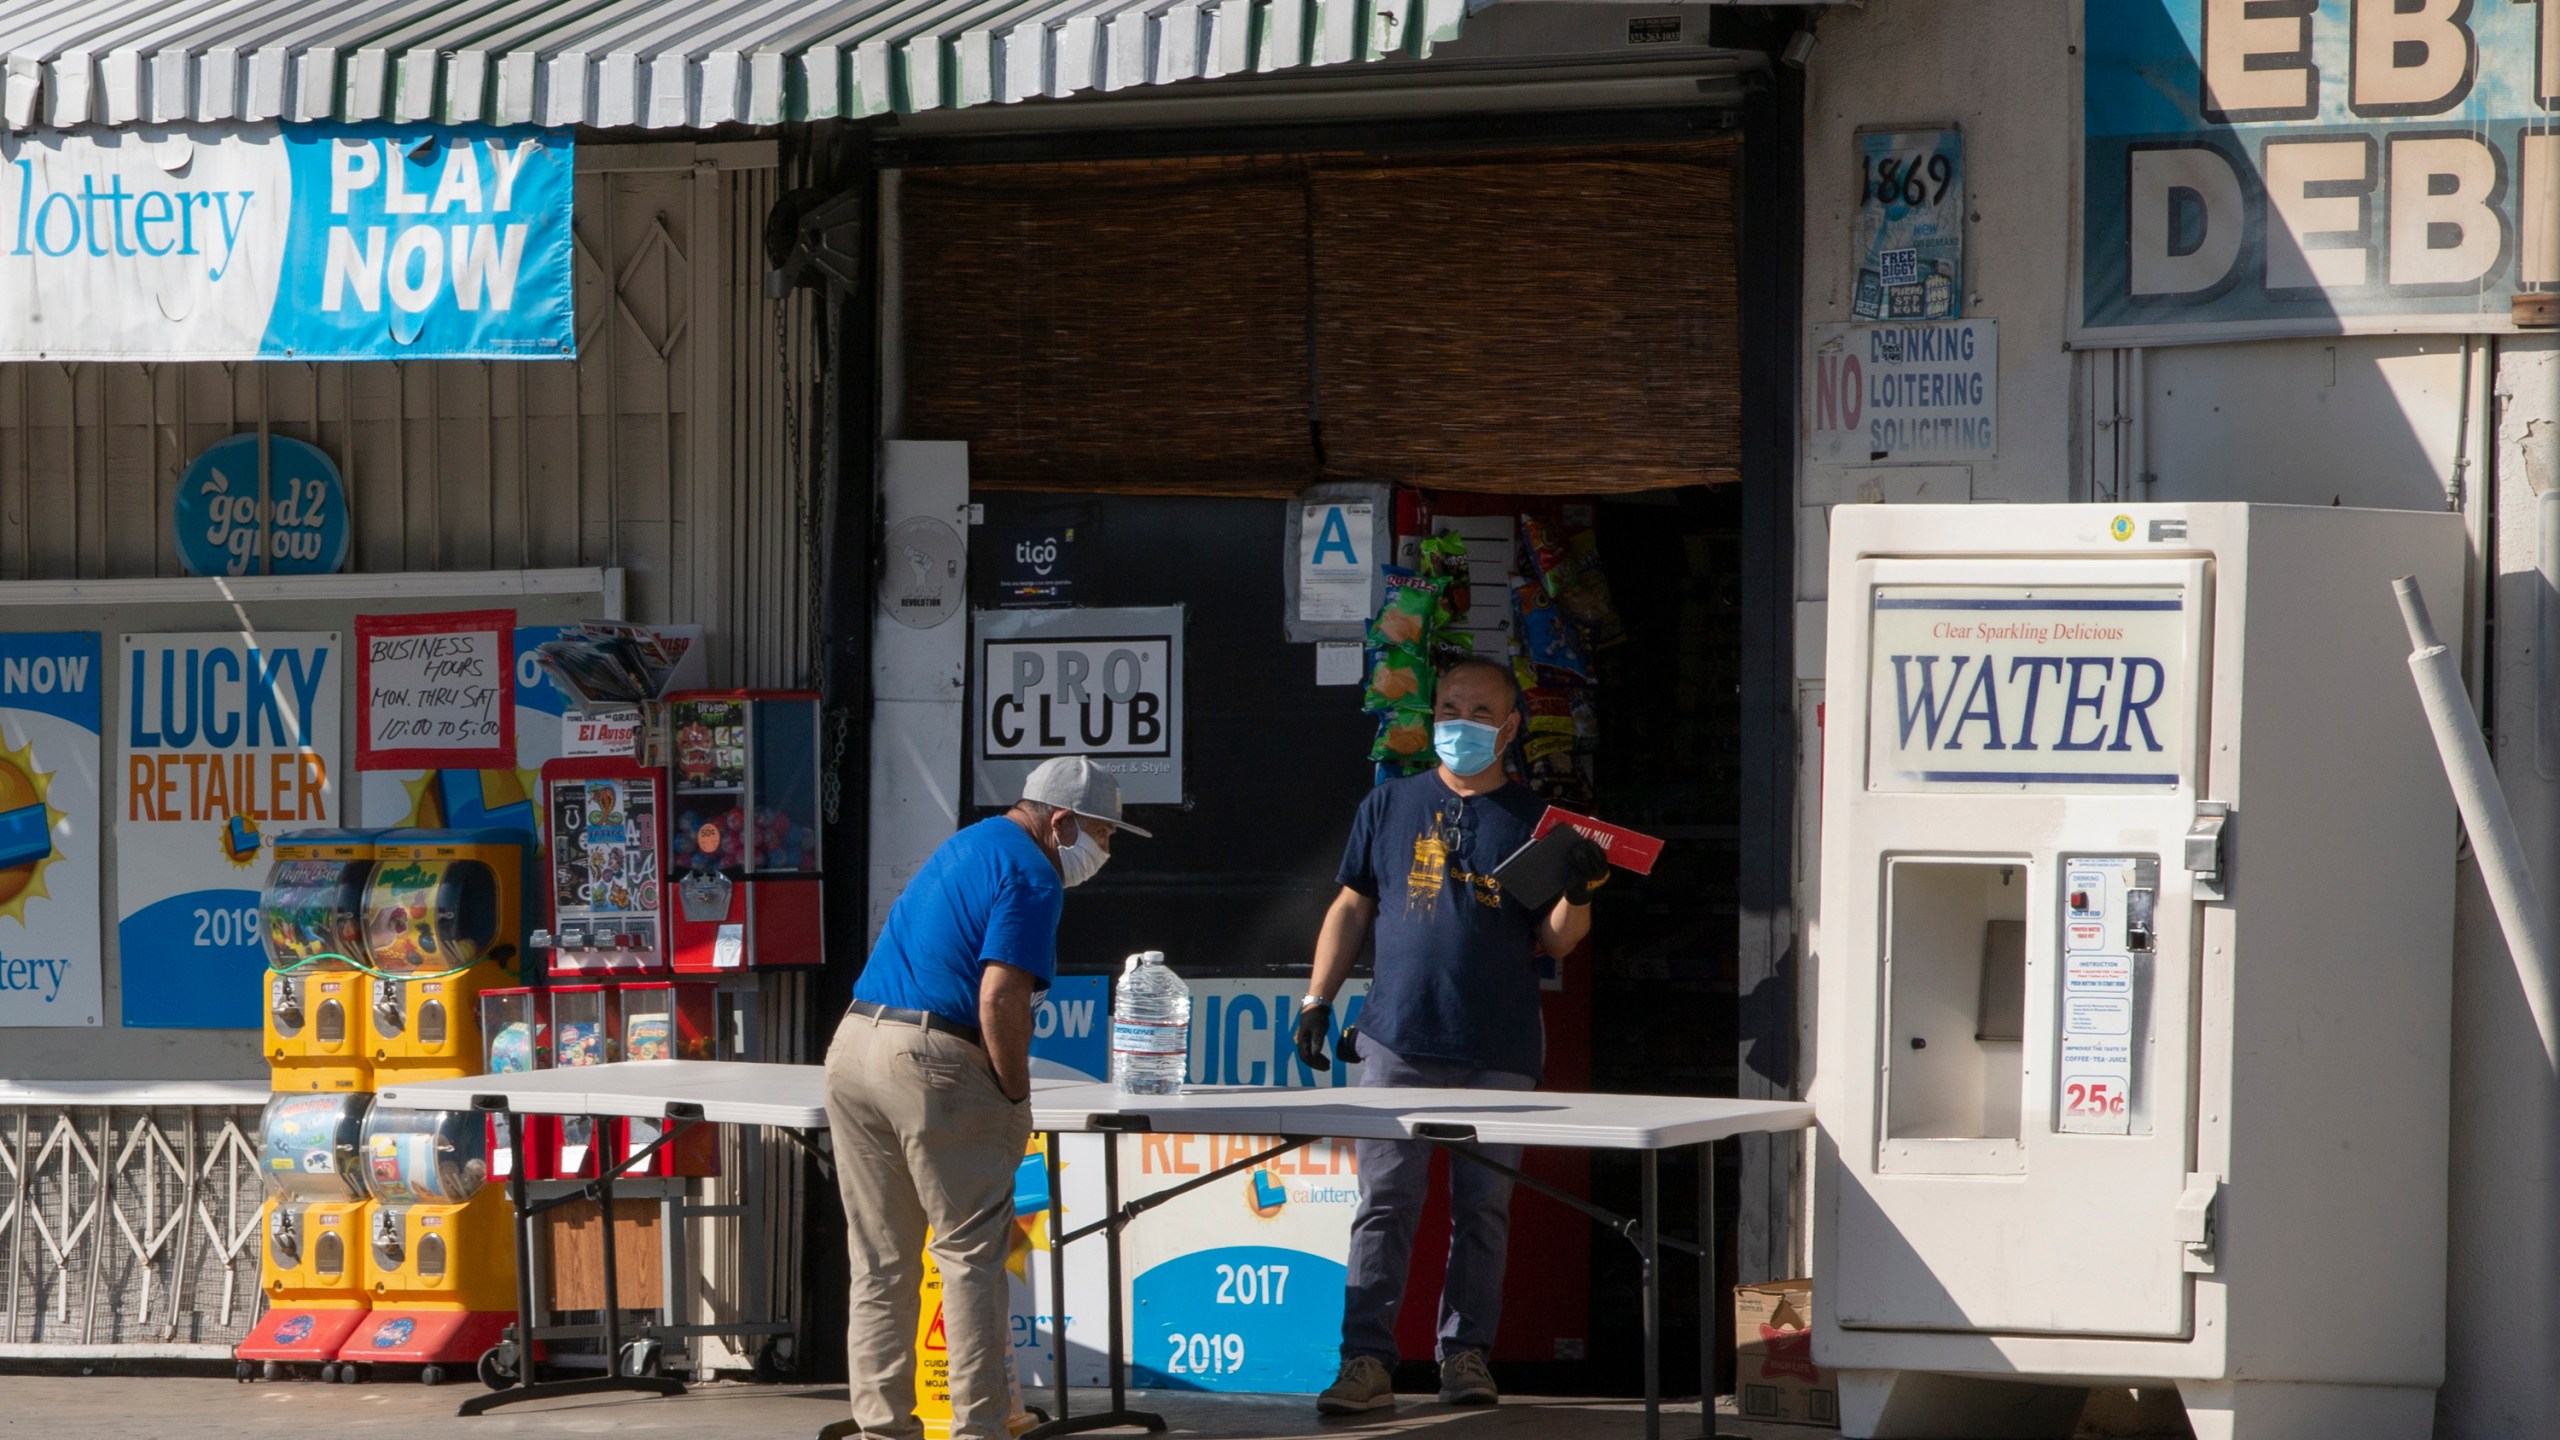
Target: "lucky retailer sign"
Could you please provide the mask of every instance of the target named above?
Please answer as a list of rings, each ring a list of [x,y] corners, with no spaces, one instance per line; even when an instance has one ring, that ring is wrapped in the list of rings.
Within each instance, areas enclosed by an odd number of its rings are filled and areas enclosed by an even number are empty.
[[[99,736],[103,682],[97,632],[0,635],[0,1027],[98,1027],[103,1009],[99,925]]]
[[[1063,755],[1088,755],[1118,779],[1125,804],[1179,804],[1182,799],[1182,690],[1183,606],[1098,609],[1006,610],[976,612],[974,803],[1001,807],[1019,799],[1030,771],[1045,759]]]
[[[127,634],[120,638],[120,676],[116,915],[125,1027],[258,1028],[264,957],[258,906],[274,837],[300,829],[344,825],[333,767],[340,752],[342,646],[335,632]]]

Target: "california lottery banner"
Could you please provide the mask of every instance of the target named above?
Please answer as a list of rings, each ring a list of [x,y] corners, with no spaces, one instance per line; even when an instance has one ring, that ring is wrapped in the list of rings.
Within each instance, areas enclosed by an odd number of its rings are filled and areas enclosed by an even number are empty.
[[[573,353],[572,133],[569,129],[286,124],[0,136],[0,360],[569,358]]]
[[[2514,294],[2560,286],[2560,56],[2547,4],[2336,0],[2083,0],[2080,289],[2073,339],[2118,346],[2285,335],[2506,330]]]
[[[336,633],[222,632],[194,634],[127,634],[120,641],[119,787],[116,910],[124,1026],[257,1029],[266,961],[257,917],[272,844],[276,836],[305,828],[344,826],[334,774],[339,757],[343,658]]]
[[[1148,1388],[1298,1393],[1323,1389],[1337,1371],[1349,1232],[1359,1197],[1354,1142],[1321,1140],[1165,1204],[1124,1239],[1131,1334],[1131,1383]],[[1356,1084],[1359,1068],[1340,1064],[1320,1073],[1298,1062],[1293,1037],[1302,979],[1193,980],[1190,1080],[1194,1083],[1319,1088]],[[1273,1137],[1153,1134],[1119,1137],[1121,1183],[1131,1199],[1173,1187],[1279,1144]],[[1357,1022],[1368,985],[1355,979],[1335,1003],[1335,1030]]]
[[[102,1007],[99,889],[100,636],[95,632],[0,634],[0,1028],[98,1026]]]
[[[515,626],[513,632],[514,764],[505,768],[365,770],[360,773],[358,814],[363,825],[471,828],[514,828],[533,836],[539,830],[534,802],[541,766],[562,754],[562,720],[569,702],[533,659],[534,648],[564,633],[560,626]]]

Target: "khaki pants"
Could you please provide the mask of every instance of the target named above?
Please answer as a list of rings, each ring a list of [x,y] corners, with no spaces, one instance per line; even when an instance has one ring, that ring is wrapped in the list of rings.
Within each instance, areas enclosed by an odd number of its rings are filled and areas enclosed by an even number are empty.
[[[834,1161],[848,1226],[851,1277],[847,1348],[853,1417],[866,1436],[919,1440],[923,1429],[914,1412],[922,1253],[928,1240],[942,1277],[944,1314],[951,1366],[952,1440],[1006,1440],[1012,1404],[1007,1259],[1014,1223],[1013,1182],[1030,1133],[1030,1106],[1004,1098],[985,1053],[965,1039],[848,1013],[838,1029],[824,1065]]]

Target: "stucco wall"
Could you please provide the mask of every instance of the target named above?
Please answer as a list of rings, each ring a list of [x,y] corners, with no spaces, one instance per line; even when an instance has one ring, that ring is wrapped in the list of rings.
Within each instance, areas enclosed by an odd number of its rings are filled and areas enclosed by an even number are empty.
[[[1964,133],[1968,209],[1966,314],[1999,322],[1998,457],[1968,466],[1800,465],[1797,664],[1804,724],[1799,912],[1807,917],[1803,952],[1821,964],[1820,899],[1816,889],[1827,509],[1839,503],[2229,500],[2467,510],[2475,545],[2472,592],[2459,601],[2472,683],[2490,699],[2494,749],[2542,875],[2560,859],[2560,789],[2536,761],[2537,706],[2556,680],[2536,667],[2536,493],[2560,481],[2560,353],[2540,339],[2443,336],[2320,338],[2130,351],[2072,351],[2065,343],[2077,136],[2073,76],[2079,63],[2073,0],[1876,0],[1825,12],[1807,72],[1804,323],[1847,321],[1854,273],[1855,132],[1862,127],[1957,125]],[[2560,1242],[2536,1232],[2550,1180],[2517,1165],[2514,1136],[2557,1124],[2532,1027],[2473,867],[2464,861],[2457,936],[2449,1370],[2438,1433],[2455,1440],[2560,1432],[2560,1385],[2546,1359],[2557,1342],[2542,1305]],[[2441,623],[2458,602],[2432,596]],[[1813,1042],[1809,982],[1803,1033]]]

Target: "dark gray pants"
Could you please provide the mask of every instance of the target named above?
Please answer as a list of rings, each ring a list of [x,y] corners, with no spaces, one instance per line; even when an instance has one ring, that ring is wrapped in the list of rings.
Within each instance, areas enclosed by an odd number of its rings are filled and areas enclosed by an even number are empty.
[[[1356,1146],[1361,1197],[1350,1234],[1341,1356],[1346,1360],[1366,1354],[1393,1368],[1399,1358],[1395,1330],[1407,1280],[1415,1231],[1428,1189],[1432,1145],[1423,1141],[1361,1141]],[[1447,1161],[1452,1231],[1439,1309],[1437,1354],[1442,1358],[1462,1350],[1491,1350],[1499,1322],[1507,1246],[1510,1179],[1464,1160]],[[1406,1060],[1364,1035],[1360,1041],[1363,1086],[1531,1090],[1536,1082],[1526,1075],[1424,1059]],[[1520,1160],[1519,1146],[1481,1146],[1484,1157],[1516,1169]]]

